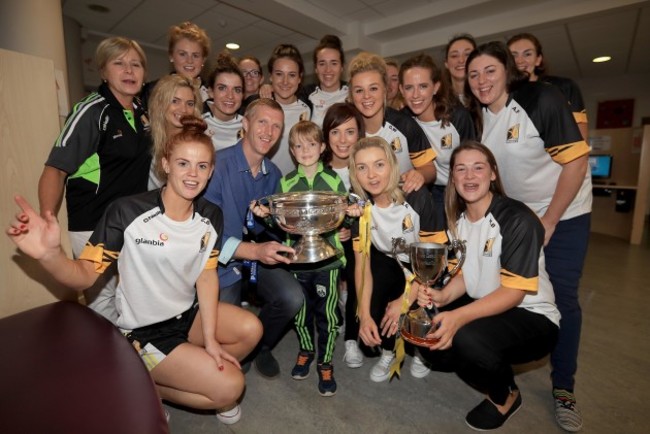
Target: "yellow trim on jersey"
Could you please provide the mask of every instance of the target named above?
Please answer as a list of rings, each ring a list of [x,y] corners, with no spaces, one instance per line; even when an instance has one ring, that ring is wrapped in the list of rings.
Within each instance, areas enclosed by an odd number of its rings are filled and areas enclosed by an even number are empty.
[[[209,258],[204,268],[205,270],[216,269],[218,265],[219,253],[221,252],[217,249],[213,249],[210,254]]]
[[[589,147],[584,140],[580,140],[580,141],[548,148],[546,150],[554,161],[560,164],[566,164],[580,157],[589,153]]]
[[[95,246],[89,243],[87,243],[81,253],[79,259],[90,261],[95,265],[95,271],[101,274],[116,260],[120,253],[103,249],[105,244],[101,243]]]
[[[538,281],[538,276],[527,278],[517,275],[508,271],[504,269],[501,269],[501,284],[505,287],[513,289],[517,289],[525,291],[536,292],[538,291],[539,284]]]
[[[588,120],[586,110],[584,110],[580,112],[572,112],[574,118],[577,124],[587,124]]]
[[[412,163],[415,168],[431,163],[437,156],[436,152],[432,148],[428,148],[428,149],[421,151],[409,153],[409,157]]]
[[[420,230],[419,234],[419,238],[421,242],[425,242],[443,244],[447,243],[448,239],[445,231],[430,232],[428,231]]]

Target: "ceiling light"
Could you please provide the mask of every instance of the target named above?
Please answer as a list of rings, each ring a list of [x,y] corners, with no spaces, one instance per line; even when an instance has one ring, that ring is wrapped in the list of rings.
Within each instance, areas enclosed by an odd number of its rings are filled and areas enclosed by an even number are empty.
[[[233,42],[226,44],[226,48],[230,49],[231,50],[238,50],[240,47],[240,45],[236,43],[231,43]]]
[[[600,63],[607,62],[611,60],[611,56],[600,56],[595,58],[591,61],[594,63]]]

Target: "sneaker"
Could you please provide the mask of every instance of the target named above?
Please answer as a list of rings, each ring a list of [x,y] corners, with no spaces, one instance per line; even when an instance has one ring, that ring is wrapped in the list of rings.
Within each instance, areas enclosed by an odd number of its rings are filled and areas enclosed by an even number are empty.
[[[226,425],[231,425],[237,423],[241,418],[241,408],[237,403],[235,406],[228,410],[221,411],[217,411],[216,416],[219,421]]]
[[[363,366],[363,355],[356,340],[345,340],[345,352],[343,360],[349,368],[358,368]]]
[[[494,430],[500,427],[521,408],[522,403],[521,394],[519,392],[514,403],[506,414],[501,414],[493,403],[487,399],[484,400],[477,406],[468,413],[465,420],[467,425],[471,428],[477,431],[487,431]]]
[[[319,393],[323,396],[327,397],[332,396],[336,393],[337,387],[336,381],[333,376],[333,366],[330,364],[319,364],[317,368],[319,377],[319,381],[318,385]]]
[[[264,377],[269,378],[273,378],[277,377],[280,373],[279,365],[277,361],[272,354],[270,349],[266,348],[262,348],[259,353],[255,359],[255,366],[259,373]]]
[[[583,425],[582,416],[576,404],[575,394],[567,390],[553,388],[553,395],[555,403],[555,413],[557,422],[562,429],[569,432],[577,432],[581,430]]]
[[[314,359],[314,352],[300,351],[298,354],[296,363],[291,372],[292,378],[296,380],[301,380],[306,379],[309,375],[310,371],[310,367]]]
[[[415,354],[413,357],[412,363],[410,367],[410,373],[412,377],[420,379],[425,377],[429,375],[431,371],[425,364],[421,359],[419,355]]]
[[[393,362],[395,358],[395,354],[390,350],[382,350],[382,353],[380,357],[378,362],[374,365],[370,372],[370,377],[371,381],[376,382],[382,382],[388,380],[390,375],[390,369]]]

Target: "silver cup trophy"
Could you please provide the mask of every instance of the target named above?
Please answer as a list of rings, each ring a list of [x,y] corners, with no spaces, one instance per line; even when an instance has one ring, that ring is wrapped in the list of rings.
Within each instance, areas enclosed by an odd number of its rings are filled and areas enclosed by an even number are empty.
[[[432,286],[437,283],[447,268],[447,259],[449,247],[454,250],[458,258],[458,262],[441,283],[443,288],[460,269],[465,259],[465,241],[453,240],[450,245],[422,242],[413,243],[408,246],[408,251],[412,270],[419,282],[427,286]],[[401,319],[400,333],[406,341],[419,346],[427,346],[435,344],[437,340],[426,336],[435,328],[433,317],[438,313],[434,305],[424,307],[419,307],[406,313]]]
[[[319,235],[334,230],[343,222],[348,204],[348,195],[339,193],[310,191],[312,192],[294,192],[272,195],[265,198],[268,202],[270,212],[278,226],[286,232],[303,236],[292,246],[296,253],[290,258],[293,263],[316,263],[341,253],[325,239]]]

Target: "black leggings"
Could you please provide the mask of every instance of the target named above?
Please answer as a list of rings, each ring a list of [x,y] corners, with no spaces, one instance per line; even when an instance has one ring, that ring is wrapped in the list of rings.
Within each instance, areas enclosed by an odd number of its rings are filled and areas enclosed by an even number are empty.
[[[542,314],[537,314],[522,308],[514,308],[500,314],[475,320],[460,328],[454,337],[452,347],[447,350],[430,351],[425,348],[420,348],[421,355],[431,363],[433,369],[444,371],[454,371],[463,380],[481,392],[487,394],[493,402],[499,405],[504,404],[511,390],[516,389],[511,364],[525,363],[540,359],[551,352],[556,342],[559,328]],[[473,301],[470,297],[465,296],[441,310],[451,310]]]

